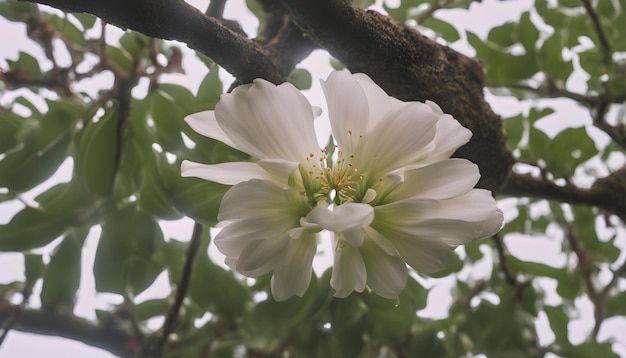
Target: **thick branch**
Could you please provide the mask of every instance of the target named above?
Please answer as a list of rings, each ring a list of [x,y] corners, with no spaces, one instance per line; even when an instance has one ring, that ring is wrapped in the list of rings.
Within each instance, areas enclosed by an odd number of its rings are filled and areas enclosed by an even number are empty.
[[[275,1],[261,0],[260,2],[265,13],[266,21],[266,25],[263,31],[259,36],[259,39],[267,50],[271,53],[283,75],[287,76],[294,67],[314,50],[316,46],[311,40],[303,34],[302,30],[293,23],[286,13],[284,8],[280,3]]]
[[[242,83],[250,82],[255,78],[261,77],[275,83],[284,82],[284,77],[280,73],[269,55],[260,45],[244,37],[233,32],[214,19],[207,16],[197,9],[182,0],[94,0],[90,1],[78,0],[25,0],[45,4],[69,12],[89,13],[99,17],[108,23],[138,31],[153,37],[184,42],[191,48],[199,51],[211,58],[232,74]]]
[[[597,180],[590,189],[583,189],[569,185],[567,186],[560,186],[550,181],[538,178],[528,175],[512,174],[498,192],[498,194],[520,197],[531,197],[540,198],[573,204],[580,204],[594,206],[607,211],[616,215],[626,222],[626,169],[621,169],[605,178]]]
[[[504,182],[513,162],[512,156],[506,147],[500,117],[494,114],[483,95],[484,75],[482,66],[479,62],[425,37],[414,30],[397,24],[387,17],[375,12],[358,9],[349,2],[341,0],[304,1],[300,0],[281,0],[291,17],[304,33],[342,62],[353,72],[363,72],[369,75],[390,94],[403,100],[432,100],[474,132],[473,140],[458,151],[456,155],[468,158],[479,165],[482,175],[480,186],[494,189]]]
[[[121,357],[132,357],[136,344],[131,333],[122,328],[121,326],[113,324],[100,324],[69,314],[28,309],[22,310],[20,318],[12,328],[15,330],[37,334],[62,337],[82,342],[88,345],[101,348]],[[8,302],[0,302],[0,322],[4,321],[16,307]]]

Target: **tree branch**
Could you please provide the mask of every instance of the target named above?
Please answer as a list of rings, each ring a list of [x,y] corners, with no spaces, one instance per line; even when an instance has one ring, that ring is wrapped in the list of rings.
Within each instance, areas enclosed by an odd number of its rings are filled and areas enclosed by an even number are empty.
[[[133,357],[137,345],[133,338],[132,334],[120,325],[113,322],[100,324],[81,318],[69,313],[52,312],[29,309],[23,309],[20,318],[12,328],[18,331],[44,335],[62,337],[74,340],[109,351],[113,354],[122,357]],[[6,320],[17,307],[9,302],[0,301],[0,322]]]
[[[89,13],[99,17],[108,23],[124,28],[132,29],[153,37],[184,42],[191,48],[197,50],[211,58],[236,77],[241,83],[246,83],[260,77],[275,83],[284,82],[284,78],[267,52],[257,43],[237,34],[221,24],[217,20],[207,16],[197,9],[182,0],[94,0],[90,1],[78,0],[24,0],[45,4],[69,12]]]
[[[593,24],[596,33],[600,41],[600,45],[602,50],[603,58],[605,65],[609,65],[611,61],[611,47],[608,41],[605,33],[600,23],[599,17],[597,13],[589,0],[581,0]]]
[[[301,29],[296,26],[291,20],[287,14],[284,7],[279,2],[264,0],[260,0],[266,19],[266,25],[258,38],[276,61],[281,72],[286,77],[296,65],[305,58],[317,47],[312,40],[304,35]]]
[[[176,291],[175,299],[168,312],[164,323],[162,327],[160,337],[158,337],[153,351],[151,356],[160,357],[163,347],[167,342],[170,335],[175,329],[178,315],[188,291],[190,279],[192,275],[195,258],[201,243],[203,226],[203,225],[195,222],[192,234],[191,239],[186,252],[186,258],[181,278]]]
[[[605,178],[598,179],[590,189],[582,189],[572,185],[562,186],[557,185],[551,181],[538,178],[526,174],[524,175],[513,173],[509,176],[507,180],[497,193],[499,194],[517,197],[531,197],[547,199],[572,204],[580,204],[594,206],[607,211],[617,216],[624,222],[626,222],[626,168],[622,168]]]
[[[403,100],[432,100],[441,106],[444,111],[451,114],[474,133],[472,141],[457,151],[456,155],[467,158],[479,165],[482,176],[479,186],[494,190],[503,183],[513,163],[512,155],[506,147],[501,118],[493,112],[484,99],[484,75],[481,63],[423,36],[413,29],[399,25],[389,18],[373,11],[363,11],[346,0],[322,0],[316,1],[282,0],[292,19],[309,37],[343,63],[353,72],[365,72],[391,95]]]

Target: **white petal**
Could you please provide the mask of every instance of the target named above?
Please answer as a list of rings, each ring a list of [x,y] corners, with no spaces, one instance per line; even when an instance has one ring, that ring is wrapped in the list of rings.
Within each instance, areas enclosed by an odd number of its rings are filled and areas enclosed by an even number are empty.
[[[333,135],[339,147],[345,153],[351,154],[358,143],[360,137],[368,127],[369,115],[369,105],[365,94],[356,77],[352,76],[348,71],[335,71],[331,73],[326,81],[321,81],[322,86],[327,102]]]
[[[303,296],[309,286],[312,273],[312,262],[317,249],[316,237],[313,235],[305,235],[296,240],[291,240],[285,262],[275,268],[271,281],[271,289],[272,295],[276,301],[283,301],[295,295],[301,297]]]
[[[412,164],[424,158],[435,147],[431,143],[436,133],[437,118],[430,108],[421,102],[412,102],[403,107],[400,111],[390,114],[386,120],[382,121],[365,136],[356,154],[356,167],[362,170],[368,170],[371,166],[380,175],[385,175],[390,172]]]
[[[495,234],[501,227],[503,219],[501,211],[497,209],[496,203],[487,190],[474,189],[456,198],[444,200],[417,200],[411,199],[375,207],[376,219],[371,225],[391,240],[389,232],[394,231],[402,231],[407,235],[416,239],[437,240],[453,246],[466,243],[472,240],[486,237]]]
[[[313,120],[314,114],[310,104],[302,94],[292,85],[287,83],[276,86],[271,83],[261,79],[256,79],[253,84],[238,87],[230,94],[223,95],[215,110],[217,121],[227,136],[245,152],[259,159],[284,159],[290,161],[303,162],[310,153],[317,153],[319,149],[315,133]]]
[[[401,233],[396,233],[393,239],[390,238],[401,257],[412,267],[419,272],[426,274],[430,274],[444,270],[452,264],[453,258],[452,248],[440,241],[434,240],[425,240],[403,236]]]
[[[387,115],[393,107],[392,104],[393,99],[367,75],[363,73],[358,73],[353,75],[365,94],[368,103],[369,117],[368,130],[374,127],[387,116]]]
[[[291,239],[286,232],[284,236],[261,240],[256,240],[244,249],[238,259],[237,266],[237,271],[249,277],[256,277],[267,273],[274,269],[284,258],[287,253]]]
[[[336,292],[335,297],[345,298],[354,291],[361,292],[364,290],[366,282],[366,268],[362,257],[358,250],[350,245],[336,245],[333,269],[330,282],[331,286]]]
[[[468,129],[462,126],[458,121],[448,114],[442,115],[437,123],[437,131],[433,141],[435,144],[435,149],[429,154],[428,161],[432,162],[448,158],[460,147],[468,142],[472,136],[472,132]]]
[[[367,284],[376,294],[389,299],[397,298],[406,284],[408,273],[405,262],[399,256],[393,255],[389,255],[373,242],[367,239],[364,244],[360,249],[367,271]]]
[[[218,218],[220,221],[227,220],[236,220],[245,219],[256,216],[261,216],[270,215],[288,218],[293,224],[293,228],[298,226],[299,218],[306,215],[306,208],[298,205],[302,200],[299,194],[291,189],[282,187],[275,183],[269,181],[253,179],[236,185],[229,189],[223,197],[219,212]]]
[[[198,133],[205,136],[219,141],[235,149],[239,149],[226,134],[219,125],[216,119],[214,111],[205,111],[192,114],[186,117],[185,120],[192,129]]]
[[[281,183],[287,183],[289,176],[297,169],[299,162],[294,162],[288,161],[281,159],[264,159],[256,162],[257,165],[263,168],[266,172],[270,173],[276,182]]]
[[[328,230],[339,234],[353,246],[359,246],[362,244],[364,237],[363,229],[371,223],[374,217],[374,211],[372,207],[366,204],[356,203],[347,203],[334,208],[332,211],[325,207],[319,205],[306,216],[306,220],[310,223],[316,224]]]
[[[245,249],[251,245],[256,245],[256,242],[263,240],[275,240],[286,235],[292,227],[291,223],[283,218],[275,216],[258,216],[243,220],[232,222],[227,225],[216,235],[214,242],[219,251],[228,257],[239,257]]]
[[[401,200],[414,197],[433,199],[446,199],[458,196],[467,192],[473,188],[480,178],[480,174],[477,166],[468,160],[462,159],[447,159],[419,168],[405,171],[403,184],[396,187],[384,200],[385,203]]]
[[[197,177],[206,180],[215,182],[226,185],[233,185],[253,179],[276,180],[279,178],[272,175],[255,163],[243,162],[224,163],[208,165],[184,160],[181,165],[181,175],[184,177]],[[282,180],[287,183],[287,176]]]

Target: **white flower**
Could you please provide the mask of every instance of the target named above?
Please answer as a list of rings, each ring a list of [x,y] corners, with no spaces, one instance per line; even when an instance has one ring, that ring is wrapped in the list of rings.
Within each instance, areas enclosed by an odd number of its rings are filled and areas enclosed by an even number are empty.
[[[325,166],[329,155],[317,142],[312,121],[317,111],[296,88],[287,83],[277,86],[260,79],[222,96],[214,111],[197,113],[186,118],[190,126],[199,133],[251,155],[257,161],[208,165],[184,161],[181,168],[183,176],[193,176],[233,186],[223,198],[218,218],[225,226],[215,239],[215,244],[226,257],[227,264],[243,275],[254,277],[274,271],[271,282],[273,298],[284,300],[294,295],[302,296],[309,285],[319,232],[325,229],[333,234],[334,262],[331,283],[337,297],[347,297],[352,291],[362,292],[366,286],[379,295],[388,298],[396,298],[405,286],[408,272],[406,264],[423,273],[438,272],[451,264],[453,247],[495,234],[502,225],[502,215],[488,190],[473,189],[480,176],[477,166],[467,160],[449,158],[454,151],[469,140],[472,133],[432,102],[403,102],[389,96],[366,75],[344,71],[332,73],[322,85],[326,96],[333,135],[337,145],[332,166]]]

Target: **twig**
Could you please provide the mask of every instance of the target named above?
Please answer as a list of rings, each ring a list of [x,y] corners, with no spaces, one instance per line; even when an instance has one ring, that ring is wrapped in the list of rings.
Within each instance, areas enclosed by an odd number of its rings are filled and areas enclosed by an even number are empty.
[[[562,217],[557,217],[557,221],[561,224],[570,247],[578,259],[578,267],[583,277],[590,301],[594,304],[594,319],[595,323],[591,335],[594,340],[596,340],[604,318],[604,298],[593,283],[592,270],[594,263],[585,249],[582,243],[578,238],[571,224]]]
[[[500,268],[504,276],[506,282],[515,289],[516,299],[521,299],[523,289],[530,283],[530,280],[526,281],[519,281],[516,274],[510,267],[508,263],[506,249],[502,240],[499,234],[495,234],[492,238],[496,247],[496,250],[498,254]]]
[[[594,126],[595,126],[603,131],[608,135],[622,148],[626,150],[626,128],[623,124],[619,124],[614,126],[606,122],[605,116],[608,110],[609,101],[603,101],[597,106],[595,115],[593,117],[593,122]]]
[[[618,171],[605,178],[598,179],[590,189],[582,189],[572,185],[560,186],[549,180],[533,177],[532,175],[511,173],[502,187],[496,193],[516,197],[533,197],[573,204],[581,204],[598,207],[611,213],[619,217],[622,221],[626,222],[626,202],[618,200],[626,195],[626,187],[619,182],[621,171]]]
[[[53,311],[45,311],[29,309],[22,309],[20,318],[12,328],[19,331],[50,336],[62,337],[78,341],[96,347],[101,348],[121,357],[134,357],[133,349],[136,345],[131,335],[122,325],[97,323],[75,316],[70,313],[64,313]],[[19,306],[11,304],[10,302],[0,301],[0,322],[6,320]]]
[[[589,0],[581,0],[588,14],[591,19],[596,33],[599,39],[602,50],[604,63],[608,67],[611,61],[611,48],[604,31],[600,23],[599,17],[597,13]]]
[[[226,0],[210,0],[210,2],[206,11],[205,14],[218,20],[222,20],[225,7]]]
[[[194,261],[201,243],[203,225],[196,222],[194,225],[193,231],[189,245],[186,251],[186,260],[183,269],[182,275],[176,291],[175,299],[168,312],[164,323],[161,330],[161,334],[156,343],[155,353],[160,355],[163,347],[167,341],[169,336],[175,329],[177,317],[181,308],[189,286],[190,279],[192,275]]]

